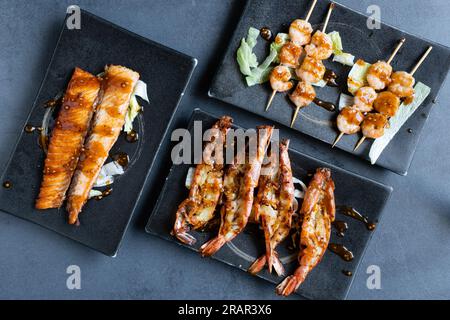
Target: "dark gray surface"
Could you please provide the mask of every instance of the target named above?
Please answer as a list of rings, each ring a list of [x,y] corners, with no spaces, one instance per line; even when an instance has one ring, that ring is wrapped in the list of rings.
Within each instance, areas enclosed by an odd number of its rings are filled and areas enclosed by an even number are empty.
[[[158,167],[150,178],[153,187],[146,189],[142,211],[134,217],[117,258],[111,259],[44,229],[6,214],[0,214],[0,298],[209,298],[223,299],[240,298],[276,299],[272,285],[212,260],[199,260],[197,254],[145,234],[144,229],[150,209],[171,165],[168,160],[164,166]],[[289,130],[283,130],[282,135],[292,139],[292,148],[393,186],[395,190],[350,291],[349,298],[362,299],[401,298],[450,298],[450,278],[447,273],[450,262],[450,206],[448,174],[450,167],[449,155],[450,141],[446,128],[450,116],[445,108],[450,96],[447,82],[426,126],[408,176],[401,177],[378,168],[368,167],[367,163],[337,150],[329,153],[329,147]],[[226,112],[237,119],[245,112],[207,97],[207,89],[236,23],[243,5],[241,1],[209,0],[176,1],[157,0],[149,1],[79,1],[83,7],[134,32],[198,58],[199,65],[181,105],[174,127],[185,126],[193,109],[199,107],[220,115]],[[2,110],[0,117],[1,160],[0,166],[3,170],[19,132],[16,126],[25,120],[48,64],[68,2],[60,1],[10,1],[0,0],[0,95],[2,99]],[[443,0],[424,1],[413,0],[340,0],[341,3],[365,13],[368,5],[379,4],[382,8],[382,20],[387,23],[449,46],[450,2]],[[69,291],[66,287],[66,267],[72,264],[80,265],[82,275],[82,290]],[[381,290],[369,290],[366,286],[367,275],[365,271],[369,265],[378,265],[381,269]],[[253,121],[239,122],[242,126],[249,127],[266,122],[256,116]],[[167,144],[162,144],[167,156],[170,150]]]

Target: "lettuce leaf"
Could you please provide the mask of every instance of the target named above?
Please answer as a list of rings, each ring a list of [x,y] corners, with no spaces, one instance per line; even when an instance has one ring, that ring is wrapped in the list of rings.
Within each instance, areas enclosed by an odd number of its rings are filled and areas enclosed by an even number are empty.
[[[255,46],[256,46],[257,42],[257,38],[259,35],[259,30],[255,29],[256,28],[251,27],[248,32],[247,38],[241,39],[241,44],[237,52],[237,61],[239,65],[241,73],[246,76],[252,76],[252,70],[250,69],[258,67],[258,61],[256,55],[252,51]]]
[[[331,38],[333,45],[333,54],[336,55],[340,55],[344,53],[343,50],[342,40],[340,36],[339,32],[335,31],[332,32],[327,35]]]
[[[367,80],[367,75],[368,69],[372,65],[362,60],[358,60],[351,70],[348,76],[347,85],[348,83],[348,91],[352,94],[354,95],[360,88],[368,85]]]
[[[271,73],[273,69],[272,64],[279,64],[279,54],[285,43],[289,40],[289,35],[282,33],[278,34],[274,41],[270,46],[270,53],[260,65],[256,56],[253,52],[253,50],[257,43],[257,39],[259,35],[259,30],[251,27],[248,32],[247,38],[241,39],[241,44],[237,51],[237,61],[241,72],[245,77],[246,82],[248,86],[253,86],[257,84],[261,84],[268,81]]]

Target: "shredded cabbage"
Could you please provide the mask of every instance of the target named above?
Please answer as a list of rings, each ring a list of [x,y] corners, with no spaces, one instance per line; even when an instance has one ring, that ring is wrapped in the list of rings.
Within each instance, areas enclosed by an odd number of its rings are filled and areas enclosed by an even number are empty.
[[[347,82],[348,86],[348,91],[352,94],[354,95],[360,88],[365,86],[368,85],[367,79],[367,75],[368,69],[372,65],[362,60],[358,60],[351,70],[349,74]]]
[[[338,31],[334,31],[330,33],[327,35],[331,38],[333,45],[333,52],[334,56],[333,61],[349,66],[353,66],[355,57],[349,53],[345,53],[343,50],[342,40],[340,35]]]
[[[101,191],[97,190],[91,189],[88,196],[88,199],[91,199],[98,196],[102,196],[103,193]]]
[[[237,61],[239,65],[241,73],[246,76],[252,76],[252,68],[256,68],[258,65],[258,61],[256,55],[252,51],[255,46],[256,46],[257,42],[257,38],[259,34],[259,30],[255,29],[256,28],[251,27],[248,32],[247,38],[241,39],[241,44],[237,52]]]
[[[127,134],[133,130],[133,123],[135,119],[139,113],[142,109],[137,100],[136,97],[137,96],[149,103],[149,100],[147,92],[147,85],[144,81],[139,80],[136,85],[132,95],[130,99],[130,103],[125,117],[125,123],[123,129]]]
[[[376,139],[372,145],[369,153],[369,157],[372,164],[375,164],[382,153],[401,128],[427,98],[431,92],[431,88],[424,84],[420,82],[418,82],[415,87],[415,94],[413,102],[410,104],[406,105],[403,103],[400,107],[396,115],[390,119],[390,127],[385,130],[385,134],[380,138]]]
[[[94,185],[94,187],[102,187],[110,185],[114,182],[114,176],[120,175],[124,174],[124,169],[118,162],[114,161],[112,162],[108,162],[110,163],[104,165],[101,169],[97,179]]]
[[[245,76],[247,85],[251,86],[268,82],[270,74],[273,69],[271,65],[274,63],[279,63],[279,53],[281,49],[288,40],[288,35],[282,33],[278,34],[276,40],[271,45],[269,54],[260,65],[256,56],[253,52],[253,48],[257,45],[257,38],[259,34],[259,30],[250,27],[247,37],[241,40],[241,44],[237,52],[237,61],[239,65],[241,73]]]

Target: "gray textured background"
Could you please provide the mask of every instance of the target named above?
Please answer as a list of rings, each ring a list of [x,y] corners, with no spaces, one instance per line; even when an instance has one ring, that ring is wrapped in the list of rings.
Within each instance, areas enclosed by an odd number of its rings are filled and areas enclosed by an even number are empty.
[[[135,216],[117,258],[111,259],[37,226],[0,212],[0,298],[64,298],[91,299],[95,298],[230,299],[236,298],[263,299],[276,298],[272,285],[215,261],[200,258],[188,250],[145,234],[143,228],[169,165],[163,164],[156,167],[150,178],[140,213]],[[256,116],[252,122],[238,121],[242,111],[206,97],[208,86],[242,10],[243,1],[221,0],[81,1],[50,1],[0,0],[0,125],[0,168],[3,169],[42,80],[59,32],[68,4],[78,4],[83,8],[139,34],[198,58],[199,64],[181,106],[173,127],[185,126],[193,108],[198,107],[217,114],[230,113],[242,126],[253,126],[264,121]],[[448,82],[444,88],[426,127],[408,176],[402,177],[375,167],[337,150],[331,153],[328,146],[286,130],[281,134],[292,139],[292,147],[319,158],[393,186],[395,190],[384,216],[370,245],[349,294],[350,299],[450,299],[450,227],[449,162],[450,142],[447,127],[450,115],[445,109],[450,98]],[[450,47],[450,0],[421,1],[417,0],[339,0],[340,3],[362,12],[372,3],[382,7],[382,21]],[[66,267],[72,264],[80,265],[82,272],[82,290],[69,291],[66,287]],[[366,286],[366,268],[371,265],[379,265],[382,273],[382,290],[368,290]],[[163,156],[170,150],[165,146]]]

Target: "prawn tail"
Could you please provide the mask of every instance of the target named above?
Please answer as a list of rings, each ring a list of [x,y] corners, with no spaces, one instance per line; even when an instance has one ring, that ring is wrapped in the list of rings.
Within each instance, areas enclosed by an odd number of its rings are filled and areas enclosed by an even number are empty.
[[[227,242],[223,236],[219,236],[202,245],[200,249],[200,252],[203,257],[208,257],[213,255],[218,251],[222,248],[221,247]]]
[[[267,259],[265,255],[264,255],[255,260],[255,261],[250,267],[248,270],[248,271],[250,274],[255,275],[261,271],[264,267],[266,265]]]
[[[281,261],[278,256],[277,252],[275,251],[273,251],[271,255],[271,264],[269,269],[271,273],[271,267],[273,266],[277,275],[281,277],[282,276],[284,276],[285,272],[283,265]]]
[[[301,284],[300,279],[299,279],[294,275],[292,275],[288,277],[281,283],[276,287],[276,292],[278,295],[287,296],[291,295],[299,286]]]
[[[186,217],[184,202],[179,208],[176,214],[176,218],[173,229],[172,228],[171,235],[176,237],[177,239],[183,243],[188,245],[192,245],[196,243],[196,239],[191,235],[187,232],[190,230]]]

